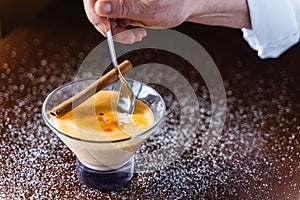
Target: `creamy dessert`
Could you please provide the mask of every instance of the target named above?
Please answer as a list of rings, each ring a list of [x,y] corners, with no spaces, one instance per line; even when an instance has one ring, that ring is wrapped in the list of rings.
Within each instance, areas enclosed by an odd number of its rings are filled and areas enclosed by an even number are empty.
[[[58,135],[65,143],[77,156],[80,161],[90,168],[100,170],[108,170],[118,168],[124,165],[129,160],[136,150],[147,137],[150,133],[145,134],[144,136],[133,139],[128,139],[145,132],[150,128],[154,121],[153,114],[151,110],[146,104],[139,100],[136,100],[136,103],[133,115],[131,115],[120,113],[113,106],[117,105],[113,101],[117,96],[117,92],[111,91],[100,91],[61,118],[53,118],[56,128],[66,135]]]

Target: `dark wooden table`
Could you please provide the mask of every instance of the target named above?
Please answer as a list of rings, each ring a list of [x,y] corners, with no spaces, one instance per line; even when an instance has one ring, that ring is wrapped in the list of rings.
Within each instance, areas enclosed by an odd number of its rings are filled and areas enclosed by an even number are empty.
[[[105,192],[94,190],[82,184],[77,178],[75,168],[75,157],[50,129],[44,124],[41,114],[41,108],[44,98],[55,88],[72,80],[85,57],[104,38],[97,33],[86,19],[81,3],[76,1],[65,1],[59,5],[53,7],[30,23],[13,31],[0,42],[0,199],[281,199],[300,199],[300,50],[300,45],[295,46],[277,60],[260,60],[244,41],[240,30],[185,24],[175,29],[190,36],[200,43],[212,57],[221,72],[227,95],[227,111],[225,124],[220,142],[204,157],[197,157],[197,149],[201,147],[201,136],[206,129],[201,129],[192,145],[176,160],[164,169],[152,172],[135,174],[133,180],[121,189]],[[199,97],[199,105],[209,108],[209,99]],[[203,110],[201,122],[206,125],[209,112]],[[166,99],[170,113],[176,114],[176,108],[170,112],[172,101]],[[169,114],[166,120],[169,126],[173,125]],[[196,94],[205,95],[205,84],[203,89]],[[151,145],[151,138],[147,146]]]

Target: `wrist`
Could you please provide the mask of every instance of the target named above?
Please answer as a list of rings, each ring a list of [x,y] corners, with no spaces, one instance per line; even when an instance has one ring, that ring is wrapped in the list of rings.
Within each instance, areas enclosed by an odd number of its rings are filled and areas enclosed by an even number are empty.
[[[211,25],[223,26],[235,28],[251,28],[250,18],[248,9],[247,0],[229,0],[221,2],[217,0],[209,0],[211,1],[203,0],[194,0],[190,8],[191,12],[186,20],[187,22],[191,22],[204,24]]]

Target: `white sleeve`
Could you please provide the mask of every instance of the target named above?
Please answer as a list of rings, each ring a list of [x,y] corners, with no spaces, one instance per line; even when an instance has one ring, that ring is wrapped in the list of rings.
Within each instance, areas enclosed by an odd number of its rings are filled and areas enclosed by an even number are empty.
[[[258,52],[258,56],[263,59],[266,58],[277,58],[284,52],[299,41],[300,33],[300,0],[248,0],[248,4],[252,26],[252,30],[244,28],[242,29],[244,38],[249,44],[250,46]]]

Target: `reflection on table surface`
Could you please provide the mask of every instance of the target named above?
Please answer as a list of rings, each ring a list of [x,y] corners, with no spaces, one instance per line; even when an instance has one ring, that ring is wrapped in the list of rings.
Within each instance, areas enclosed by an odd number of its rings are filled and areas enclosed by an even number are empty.
[[[191,24],[185,24],[175,29],[190,36],[201,44],[211,56],[218,67],[223,78],[227,97],[227,105],[226,120],[219,143],[212,148],[205,156],[199,156],[199,150],[210,123],[211,111],[209,94],[205,84],[201,79],[193,88],[198,98],[200,117],[197,121],[198,129],[194,130],[192,141],[179,158],[168,164],[164,169],[136,174],[131,182],[123,188],[110,192],[102,192],[91,189],[80,183],[76,176],[74,156],[45,125],[41,117],[41,105],[47,94],[57,87],[72,80],[85,57],[104,38],[94,30],[87,20],[80,3],[74,1],[71,6],[66,2],[50,9],[32,22],[12,32],[0,42],[0,150],[0,198],[9,199],[27,198],[50,199],[89,199],[110,198],[115,199],[128,198],[183,199],[300,199],[300,88],[300,60],[297,56],[300,52],[299,45],[295,46],[277,60],[260,60],[244,41],[239,30],[203,26]],[[180,128],[180,114],[182,107],[178,106],[177,96],[157,84],[156,89],[164,96],[168,108],[165,126],[160,135],[153,135],[139,151],[150,151],[170,145],[176,146],[176,138]],[[192,105],[185,104],[185,109],[193,109]],[[190,80],[199,79],[191,74]]]

